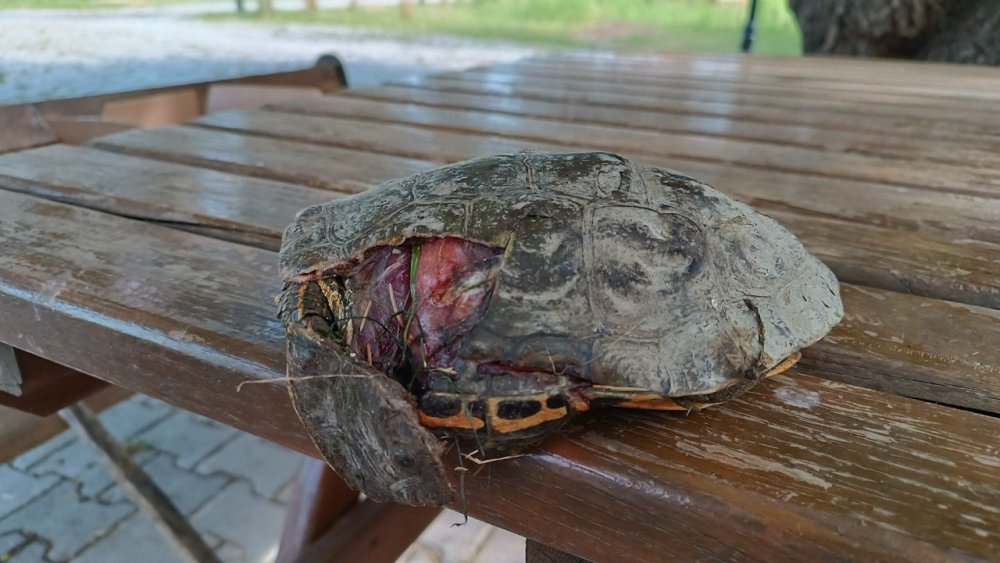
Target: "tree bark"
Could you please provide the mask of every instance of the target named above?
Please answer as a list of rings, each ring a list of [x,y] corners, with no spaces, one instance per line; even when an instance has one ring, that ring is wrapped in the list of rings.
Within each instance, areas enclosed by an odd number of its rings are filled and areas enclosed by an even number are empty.
[[[836,54],[866,57],[889,57],[995,65],[1000,65],[1000,3],[995,0],[789,0],[803,33],[803,47],[806,53]]]

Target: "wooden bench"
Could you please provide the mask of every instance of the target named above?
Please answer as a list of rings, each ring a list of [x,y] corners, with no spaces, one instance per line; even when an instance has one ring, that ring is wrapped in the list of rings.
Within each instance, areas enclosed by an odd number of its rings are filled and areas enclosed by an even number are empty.
[[[692,559],[843,560],[994,559],[1000,535],[1000,251],[1000,169],[997,165],[1000,80],[991,69],[885,62],[686,55],[585,56],[561,55],[209,117],[186,126],[115,134],[83,147],[51,146],[0,157],[0,313],[0,341],[131,390],[140,391],[315,456],[281,384],[237,385],[284,375],[283,333],[274,316],[276,253],[282,230],[298,209],[440,164],[501,151],[605,149],[692,174],[770,214],[793,230],[842,279],[846,318],[827,339],[807,350],[800,366],[730,403],[692,416],[616,410],[588,414],[530,456],[488,466],[465,481],[468,514],[592,561]],[[406,509],[362,504],[345,509],[371,523],[405,521]],[[330,539],[327,554],[345,544]]]

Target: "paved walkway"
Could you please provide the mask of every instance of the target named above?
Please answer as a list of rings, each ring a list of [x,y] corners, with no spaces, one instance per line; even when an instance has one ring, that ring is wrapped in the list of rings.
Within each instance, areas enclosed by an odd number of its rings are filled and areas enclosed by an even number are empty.
[[[292,482],[303,456],[208,419],[172,407],[160,401],[137,395],[102,413],[101,420],[185,514],[224,561],[251,563],[272,561],[276,553]],[[130,502],[88,445],[68,431],[0,467],[0,561],[8,563],[74,562],[83,563],[181,563],[180,559],[156,532],[150,520]],[[400,561],[407,563],[498,563],[523,561],[523,538],[474,520],[462,527],[452,527],[462,516],[449,511],[436,520]]]

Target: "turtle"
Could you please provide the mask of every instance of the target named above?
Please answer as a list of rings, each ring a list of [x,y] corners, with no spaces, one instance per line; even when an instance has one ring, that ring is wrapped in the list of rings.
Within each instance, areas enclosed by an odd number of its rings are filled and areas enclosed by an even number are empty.
[[[784,371],[797,360],[800,350],[825,336],[844,314],[835,275],[774,220],[677,171],[639,164],[609,152],[525,153],[481,157],[390,181],[368,191],[302,210],[284,233],[280,254],[279,316],[287,332],[288,381],[294,406],[322,455],[347,483],[377,501],[440,506],[456,499],[443,459],[447,439],[484,460],[525,452],[578,414],[599,407],[692,411],[735,398],[767,376]]]

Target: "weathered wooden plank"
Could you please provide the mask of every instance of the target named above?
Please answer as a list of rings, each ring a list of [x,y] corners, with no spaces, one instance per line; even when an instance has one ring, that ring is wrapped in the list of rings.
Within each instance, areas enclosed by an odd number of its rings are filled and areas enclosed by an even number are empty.
[[[351,510],[346,516],[331,527],[311,545],[306,547],[294,563],[350,563],[363,561],[367,563],[394,563],[441,511],[437,508],[408,506],[395,504],[378,504],[366,499]]]
[[[44,121],[35,108],[30,105],[19,105],[15,106],[0,107],[0,154],[57,142],[57,138]]]
[[[909,64],[870,64],[864,60],[855,60],[849,65],[839,65],[833,57],[822,59],[764,59],[757,57],[727,60],[665,58],[653,56],[582,57],[567,54],[561,56],[532,58],[491,66],[490,69],[532,69],[540,72],[562,71],[601,74],[613,79],[639,77],[664,79],[678,77],[690,78],[705,82],[746,84],[784,87],[793,90],[820,89],[826,92],[831,90],[829,83],[836,82],[833,92],[869,93],[879,95],[887,102],[928,99],[933,100],[947,100],[951,103],[985,106],[992,99],[999,98],[1000,81],[995,74],[971,72],[966,67],[952,68],[943,65]],[[858,83],[862,88],[851,88],[852,83]]]
[[[1000,173],[993,168],[906,160],[845,153],[831,154],[822,150],[770,144],[711,136],[640,130],[617,127],[494,114],[489,112],[424,107],[412,113],[412,121],[421,121],[436,128],[508,137],[521,140],[555,144],[580,143],[595,148],[613,148],[620,152],[666,158],[685,158],[753,169],[791,172],[810,176],[874,182],[907,187],[991,197],[1000,196]],[[304,100],[298,106],[322,109],[364,105],[364,100],[335,96],[312,99],[313,105]],[[205,117],[202,122],[218,123],[230,116],[232,121],[240,119],[245,113],[231,113]],[[385,105],[371,100],[370,104]]]
[[[313,445],[302,434],[284,388],[274,385],[247,385],[239,394],[235,389],[240,381],[274,377],[284,371],[283,332],[274,315],[273,297],[280,289],[274,253],[212,239],[173,229],[8,192],[0,192],[0,237],[5,241],[0,257],[0,310],[4,311],[0,340],[45,358],[128,389],[140,391],[197,412],[210,413],[216,419],[308,453]]]
[[[991,307],[1000,307],[1000,246],[983,243],[955,245],[929,235],[897,232],[879,227],[851,224],[838,220],[769,210],[807,243],[807,247],[828,264],[843,281]],[[199,123],[286,138],[325,143],[335,143],[401,154],[418,154],[423,158],[452,161],[510,149],[510,143],[503,141],[493,146],[491,138],[455,134],[451,132],[378,124],[368,127],[364,121],[262,112],[232,112],[205,117]],[[358,105],[347,102],[345,112],[349,112]],[[437,114],[428,118],[432,123],[438,119]],[[551,150],[553,146],[530,147]],[[598,147],[617,151],[615,146]],[[574,147],[554,147],[566,150]]]
[[[941,301],[929,302],[922,298],[850,285],[842,285],[842,295],[845,305],[845,317],[829,336],[804,352],[801,362],[802,368],[812,374],[861,386],[992,413],[1000,413],[1000,351],[992,343],[999,341],[995,331],[1000,330],[1000,311]]]
[[[630,107],[676,114],[680,113],[725,116],[765,123],[782,123],[812,125],[823,128],[879,133],[888,130],[923,138],[962,141],[968,140],[981,141],[993,134],[995,127],[975,123],[948,121],[945,115],[930,119],[926,112],[901,108],[880,111],[869,106],[821,99],[805,101],[794,98],[776,101],[771,97],[748,98],[708,90],[694,92],[682,89],[619,86],[615,88],[596,86],[581,81],[515,80],[504,75],[475,77],[462,74],[398,80],[397,85],[430,88],[439,91],[470,92],[486,92],[499,95],[511,95],[533,99],[563,100],[568,103],[583,103],[616,107]]]
[[[641,156],[643,161],[680,170],[761,208],[841,219],[904,230],[926,232],[952,240],[974,239],[1000,243],[1000,231],[994,227],[1000,220],[1000,203],[997,199],[830,178],[804,177],[789,173],[755,169],[749,170],[675,157]],[[267,119],[256,113],[214,116],[201,124],[327,144],[341,143],[345,146],[363,146],[371,150],[412,156],[443,163],[511,149],[509,141],[502,137],[444,130],[435,126],[436,114],[417,105],[358,103],[339,96],[330,102],[291,102],[274,106],[273,110],[316,116],[337,116],[349,121],[299,120],[284,116]],[[586,146],[571,141],[559,144],[523,141],[515,146],[546,151],[581,150]],[[431,127],[433,135],[419,129],[394,127],[398,124]],[[357,118],[376,121],[368,126]]]
[[[722,116],[675,114],[625,107],[614,107],[529,99],[509,96],[442,91],[394,86],[353,90],[347,96],[444,108],[473,110],[563,121],[625,127],[631,129],[705,135],[825,150],[832,153],[864,154],[958,164],[964,163],[973,165],[1000,164],[1000,139],[982,138],[959,143],[943,143],[938,140],[896,134],[891,130],[875,132],[833,130],[809,125],[765,123]],[[299,100],[275,106],[294,110],[299,104]],[[369,106],[362,106],[358,117],[377,117],[369,113]],[[389,121],[395,119],[393,105],[382,119]]]
[[[946,101],[954,106],[985,108],[1000,97],[1000,80],[996,79],[950,77],[945,86],[938,85],[934,73],[918,73],[910,80],[901,80],[899,76],[881,77],[874,73],[832,76],[826,74],[800,75],[793,73],[760,73],[732,67],[724,68],[689,65],[686,69],[660,63],[635,64],[624,61],[602,62],[592,60],[574,64],[560,59],[535,59],[489,66],[490,71],[505,72],[509,71],[542,76],[564,76],[603,80],[607,82],[645,84],[680,83],[720,90],[741,89],[754,92],[784,93],[791,96],[843,95],[843,99],[856,99],[889,103],[905,103],[927,101]]]
[[[278,249],[282,232],[302,207],[330,201],[343,193],[266,180],[156,160],[117,154],[92,148],[57,145],[0,157],[0,188],[27,193],[131,217],[168,223],[220,238]]]
[[[133,155],[153,157],[162,160],[194,165],[343,192],[357,192],[367,185],[395,177],[404,176],[415,170],[431,167],[429,163],[405,158],[389,158],[360,151],[313,147],[297,143],[252,137],[191,127],[172,127],[159,129],[131,131],[100,138],[91,144],[97,147]],[[336,163],[336,175],[331,175],[331,163]]]
[[[852,388],[799,375],[777,377],[773,385],[759,387],[742,399],[694,416],[658,414],[641,417],[622,411],[607,411],[588,418],[537,454],[484,468],[485,479],[472,480],[467,487],[470,507],[483,519],[519,531],[545,513],[545,525],[525,534],[530,538],[595,561],[616,561],[625,552],[631,560],[659,560],[666,553],[679,560],[899,560],[944,561],[966,557],[992,558],[999,515],[996,466],[981,465],[976,480],[956,476],[955,470],[969,461],[968,448],[992,452],[974,462],[996,463],[997,437],[982,433],[997,422],[993,417],[962,418],[973,426],[958,430],[949,419],[953,411],[887,397],[884,402],[861,404],[851,394]],[[975,513],[957,510],[952,489],[959,480],[968,484],[964,494],[976,499]],[[902,449],[921,461],[916,467],[896,453]],[[951,441],[953,431],[962,434],[961,444]],[[853,493],[865,490],[864,501]]]
[[[646,558],[667,552],[687,558],[746,554],[748,558],[831,559],[839,557],[920,560],[966,555],[987,557],[998,533],[1000,420],[803,376],[781,377],[720,408],[689,417],[645,412],[609,412],[589,417],[534,455],[488,466],[465,480],[470,513],[552,546],[601,562],[623,552]],[[90,372],[304,451],[312,451],[280,385],[248,385],[236,394],[239,381],[278,377],[283,365],[282,336],[269,301],[277,286],[272,253],[9,192],[0,193],[0,234],[6,242],[0,257],[0,305],[12,322],[0,324],[0,338],[85,372]],[[920,302],[947,314],[940,301]],[[602,542],[581,539],[600,535]]]
[[[710,69],[722,73],[765,73],[783,76],[806,76],[848,78],[862,77],[866,79],[898,81],[915,81],[919,84],[935,79],[942,80],[946,78],[986,80],[991,82],[996,80],[996,70],[987,66],[961,65],[943,62],[902,60],[898,59],[863,59],[825,55],[811,55],[807,57],[790,57],[782,55],[755,54],[749,57],[741,53],[641,52],[587,52],[566,51],[542,56],[527,60],[553,60],[586,65],[596,62],[629,64],[647,67],[651,64],[674,67]]]
[[[359,500],[359,493],[351,489],[324,461],[308,457],[304,459],[293,484],[293,490],[286,515],[285,522],[275,563],[294,563],[300,556],[304,550],[340,519],[349,513]]]

